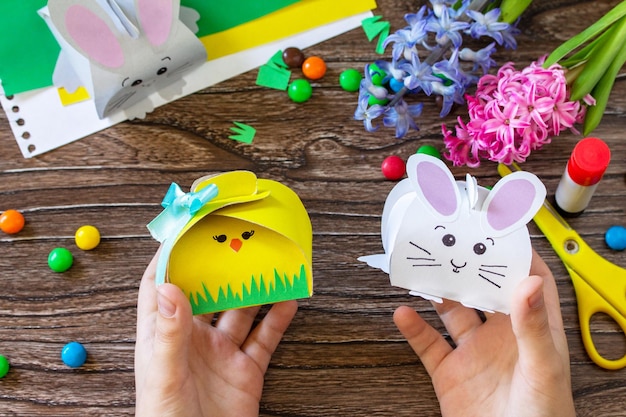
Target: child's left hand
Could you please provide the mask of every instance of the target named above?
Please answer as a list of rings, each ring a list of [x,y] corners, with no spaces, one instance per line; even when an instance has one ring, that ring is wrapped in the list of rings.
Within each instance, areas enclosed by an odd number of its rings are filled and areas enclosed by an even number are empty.
[[[222,312],[214,322],[214,314],[192,316],[190,303],[179,288],[171,284],[164,284],[156,288],[155,283],[156,255],[145,271],[140,287],[138,303],[137,336],[135,354],[136,416],[154,416],[158,415],[177,416],[258,416],[265,373],[273,353],[297,310],[297,302],[291,301],[275,304],[255,328],[251,330],[260,307],[253,307]]]

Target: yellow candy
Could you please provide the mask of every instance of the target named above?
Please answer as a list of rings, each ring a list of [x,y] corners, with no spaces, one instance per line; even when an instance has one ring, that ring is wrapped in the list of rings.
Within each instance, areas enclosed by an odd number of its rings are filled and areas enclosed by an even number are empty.
[[[75,236],[75,242],[78,247],[83,250],[91,250],[98,246],[100,242],[100,234],[97,228],[90,225],[86,225],[81,227],[76,231]]]

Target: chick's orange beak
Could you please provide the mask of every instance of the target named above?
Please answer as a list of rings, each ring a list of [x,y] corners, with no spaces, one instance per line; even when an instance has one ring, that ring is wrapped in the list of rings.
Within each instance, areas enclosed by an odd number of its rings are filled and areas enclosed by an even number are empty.
[[[231,240],[230,245],[231,249],[232,249],[236,252],[238,252],[242,246],[243,242],[239,239],[236,238]]]

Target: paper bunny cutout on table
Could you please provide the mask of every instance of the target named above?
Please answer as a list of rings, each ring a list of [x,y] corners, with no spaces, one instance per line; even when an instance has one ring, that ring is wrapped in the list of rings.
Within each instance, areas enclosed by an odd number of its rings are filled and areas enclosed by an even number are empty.
[[[64,88],[71,93],[81,85],[85,87],[94,101],[98,117],[102,119],[118,111],[125,111],[127,118],[142,117],[155,108],[148,96],[156,92],[168,99],[180,94],[185,83],[182,77],[206,61],[207,57],[203,44],[180,19],[180,0],[49,0],[48,5],[39,11],[60,45],[61,50],[53,76],[53,85]],[[185,10],[184,16],[190,16]]]
[[[389,273],[392,286],[409,289],[411,294],[438,302],[446,298],[483,311],[509,313],[511,298],[517,284],[529,275],[532,252],[531,243],[526,225],[541,207],[546,194],[545,187],[535,175],[527,172],[516,172],[501,179],[490,191],[478,185],[475,179],[468,174],[465,182],[455,180],[451,172],[440,159],[425,154],[417,154],[410,157],[407,164],[408,177],[396,185],[388,195],[383,211],[381,229],[382,241],[385,254],[365,256],[358,259]]]

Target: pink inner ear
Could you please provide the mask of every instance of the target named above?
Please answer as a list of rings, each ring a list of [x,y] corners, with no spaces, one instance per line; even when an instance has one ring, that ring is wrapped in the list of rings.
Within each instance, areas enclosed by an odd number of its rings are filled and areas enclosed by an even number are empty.
[[[67,9],[65,17],[65,24],[69,34],[78,46],[89,58],[108,68],[120,68],[124,63],[124,55],[120,43],[105,22],[89,9],[79,5],[73,5]]]
[[[442,170],[439,166],[430,162],[421,162],[416,166],[417,176],[417,181],[425,198],[436,211],[444,216],[449,216],[455,213],[457,208],[456,189],[455,191],[456,184],[450,178],[446,172]]]
[[[528,181],[524,179],[516,179],[504,184],[498,191],[492,200],[488,208],[487,217],[487,221],[492,228],[499,231],[511,226],[524,217],[531,207],[534,200],[536,191],[534,186]]]
[[[173,23],[173,0],[137,0],[138,16],[141,26],[149,42],[154,46],[159,46],[165,43],[169,37]]]

